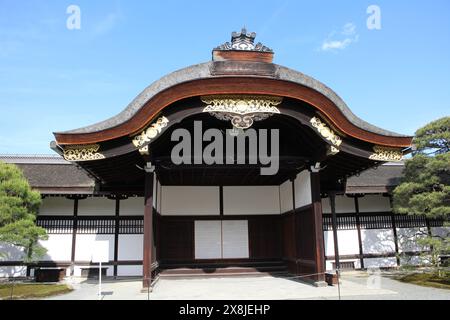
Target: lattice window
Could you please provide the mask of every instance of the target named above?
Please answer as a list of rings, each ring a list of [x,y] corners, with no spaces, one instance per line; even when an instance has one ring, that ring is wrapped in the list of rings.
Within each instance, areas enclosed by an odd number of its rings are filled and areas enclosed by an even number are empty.
[[[79,234],[115,234],[115,217],[78,217],[77,232]]]
[[[427,225],[425,216],[411,215],[395,215],[395,219],[396,227],[399,228],[409,228],[422,227],[426,227]]]
[[[392,224],[392,216],[389,212],[388,214],[384,213],[379,213],[381,214],[360,214],[360,228],[363,229],[392,229],[393,225]]]
[[[347,214],[340,214],[338,215],[337,216],[337,230],[352,230],[357,228],[356,223],[356,217],[355,215]],[[332,216],[329,214],[324,214],[323,217],[323,230],[328,231],[332,230]]]
[[[56,217],[58,218],[53,217],[39,216],[36,221],[36,225],[46,229],[48,234],[71,234],[73,230],[73,217]]]
[[[144,234],[143,217],[128,217],[125,219],[121,219],[119,222],[119,234]]]

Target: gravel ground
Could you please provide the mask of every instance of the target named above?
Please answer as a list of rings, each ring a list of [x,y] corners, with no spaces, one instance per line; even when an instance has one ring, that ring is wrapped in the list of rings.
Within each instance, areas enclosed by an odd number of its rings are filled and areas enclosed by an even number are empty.
[[[141,292],[141,281],[137,279],[108,280],[103,283],[101,300],[145,300],[149,298],[153,300],[178,300],[182,299],[205,300],[213,299],[234,300],[258,299],[275,300],[285,299],[334,300],[339,299],[337,286],[321,287],[317,288],[307,284],[289,279],[264,276],[266,277],[236,277],[170,280],[166,279],[158,281],[153,291],[149,294]],[[450,290],[432,288],[403,283],[392,279],[392,273],[384,272],[379,276],[372,276],[365,272],[356,271],[343,274],[340,282],[341,300],[353,300],[357,299],[368,300],[426,300],[431,299],[450,300]],[[50,300],[97,300],[98,282],[91,280],[74,279],[71,283],[75,290],[67,294],[50,298]]]

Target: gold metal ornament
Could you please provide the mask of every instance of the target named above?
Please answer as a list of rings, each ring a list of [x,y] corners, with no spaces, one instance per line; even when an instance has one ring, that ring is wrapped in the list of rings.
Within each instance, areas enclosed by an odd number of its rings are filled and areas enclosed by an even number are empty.
[[[336,148],[340,146],[342,142],[342,139],[331,129],[317,117],[312,117],[314,118],[311,118],[310,122],[315,129],[320,133],[322,137],[331,142],[332,145],[336,147]]]
[[[103,159],[106,157],[97,151],[101,148],[98,144],[92,144],[90,145],[72,145],[64,147],[63,156],[65,160],[70,161],[77,161],[75,162],[84,161],[89,161]]]
[[[381,146],[375,146],[373,147],[374,153],[369,156],[369,159],[374,160],[380,161],[384,161],[397,162],[402,161],[403,157],[403,153],[400,149]]]
[[[138,135],[133,138],[132,142],[135,147],[141,149],[144,145],[145,144],[149,142],[153,139],[161,132],[164,127],[166,127],[169,121],[166,117],[163,116],[159,118],[158,117],[157,121],[152,124]],[[147,152],[148,152],[148,148],[142,151]]]
[[[255,121],[260,121],[266,119],[274,114],[280,114],[279,109],[275,107],[280,104],[283,99],[282,97],[259,95],[212,95],[208,96],[202,96],[201,101],[208,105],[202,110],[209,113],[220,120],[230,121],[235,128],[240,129],[246,129],[252,126]]]

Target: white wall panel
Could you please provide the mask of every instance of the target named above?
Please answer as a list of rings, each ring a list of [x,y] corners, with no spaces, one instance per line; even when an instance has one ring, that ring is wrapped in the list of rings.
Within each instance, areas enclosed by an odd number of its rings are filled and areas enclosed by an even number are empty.
[[[364,264],[365,268],[380,267],[393,267],[397,266],[396,258],[394,257],[387,257],[385,258],[364,258]]]
[[[335,200],[336,204],[336,213],[354,213],[355,211],[354,199],[346,196],[344,195],[336,195]]]
[[[283,213],[288,212],[293,210],[293,203],[292,186],[292,182],[288,180],[279,186],[280,192],[280,199],[281,213]]]
[[[450,227],[430,227],[432,235],[436,236],[447,237],[449,236],[450,232]]]
[[[120,216],[142,216],[144,213],[144,198],[142,197],[132,197],[124,200],[120,200]]]
[[[338,230],[338,243],[339,255],[346,255],[359,254],[358,234],[356,230]],[[324,231],[324,235],[325,255],[328,256],[334,256],[334,246],[333,231]]]
[[[361,233],[363,252],[365,254],[390,253],[395,251],[394,234],[392,229],[362,229]]]
[[[143,234],[133,234],[131,235],[119,235],[118,252],[118,260],[143,260]]]
[[[74,268],[74,276],[77,277],[81,277],[82,271],[82,269],[90,268],[94,269],[97,268],[98,270],[98,266],[92,265],[75,265]],[[109,276],[113,276],[114,274],[114,267],[111,265],[102,265],[102,268],[107,268],[106,275]]]
[[[39,260],[52,261],[70,261],[71,257],[72,235],[70,234],[49,234],[48,239],[40,242],[41,245],[47,249],[47,251],[44,257]]]
[[[194,227],[195,239],[195,259],[220,259],[222,256],[222,246],[221,225],[221,221],[195,221]]]
[[[374,195],[365,195],[364,197],[358,198],[360,212],[387,212],[391,211],[390,202],[388,197],[383,197],[382,195],[376,194]]]
[[[248,220],[222,220],[223,254],[223,258],[248,258],[249,256],[248,226]]]
[[[88,197],[87,199],[79,200],[78,203],[78,215],[82,216],[83,215],[97,216],[102,215],[115,215],[115,200],[112,200],[105,197]]]
[[[264,214],[280,214],[279,186],[231,186],[229,187],[224,187],[224,215],[241,215]]]
[[[26,275],[26,266],[0,266],[0,278],[5,277],[25,277]]]
[[[75,261],[91,261],[93,253],[96,248],[95,243],[97,241],[109,241],[109,259],[110,261],[114,259],[114,235],[92,234],[77,234],[75,250],[76,250],[75,255]]]
[[[219,187],[199,186],[162,186],[161,213],[163,215],[220,215],[219,202]]]
[[[423,237],[427,237],[427,230],[426,226],[421,228],[397,228],[397,235],[399,244],[399,252],[406,252],[421,251],[421,246],[417,244],[416,240]]]
[[[64,197],[45,197],[42,201],[39,211],[39,215],[63,215],[67,216],[68,215],[73,216],[74,210],[74,200],[70,200]]]
[[[22,249],[16,246],[10,245],[11,244],[0,243],[0,261],[20,261],[23,259],[24,255]]]
[[[143,272],[143,268],[142,265],[119,265],[117,269],[117,272],[118,276],[142,276]]]
[[[300,172],[297,176],[294,183],[295,185],[295,202],[296,208],[299,208],[312,203],[311,182],[310,172],[306,170]]]
[[[329,197],[325,198],[323,198],[321,199],[322,205],[322,212],[325,213],[331,213],[331,208],[330,204]]]

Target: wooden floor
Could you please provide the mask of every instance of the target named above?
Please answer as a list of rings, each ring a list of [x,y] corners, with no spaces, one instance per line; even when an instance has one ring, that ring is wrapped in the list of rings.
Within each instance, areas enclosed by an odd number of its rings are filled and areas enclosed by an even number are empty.
[[[229,265],[231,266],[206,264],[204,265],[200,264],[179,266],[162,266],[159,274],[160,278],[173,279],[203,277],[241,276],[265,276],[269,275],[276,276],[288,275],[286,264],[281,261],[273,261],[271,262],[263,262],[240,265]]]

